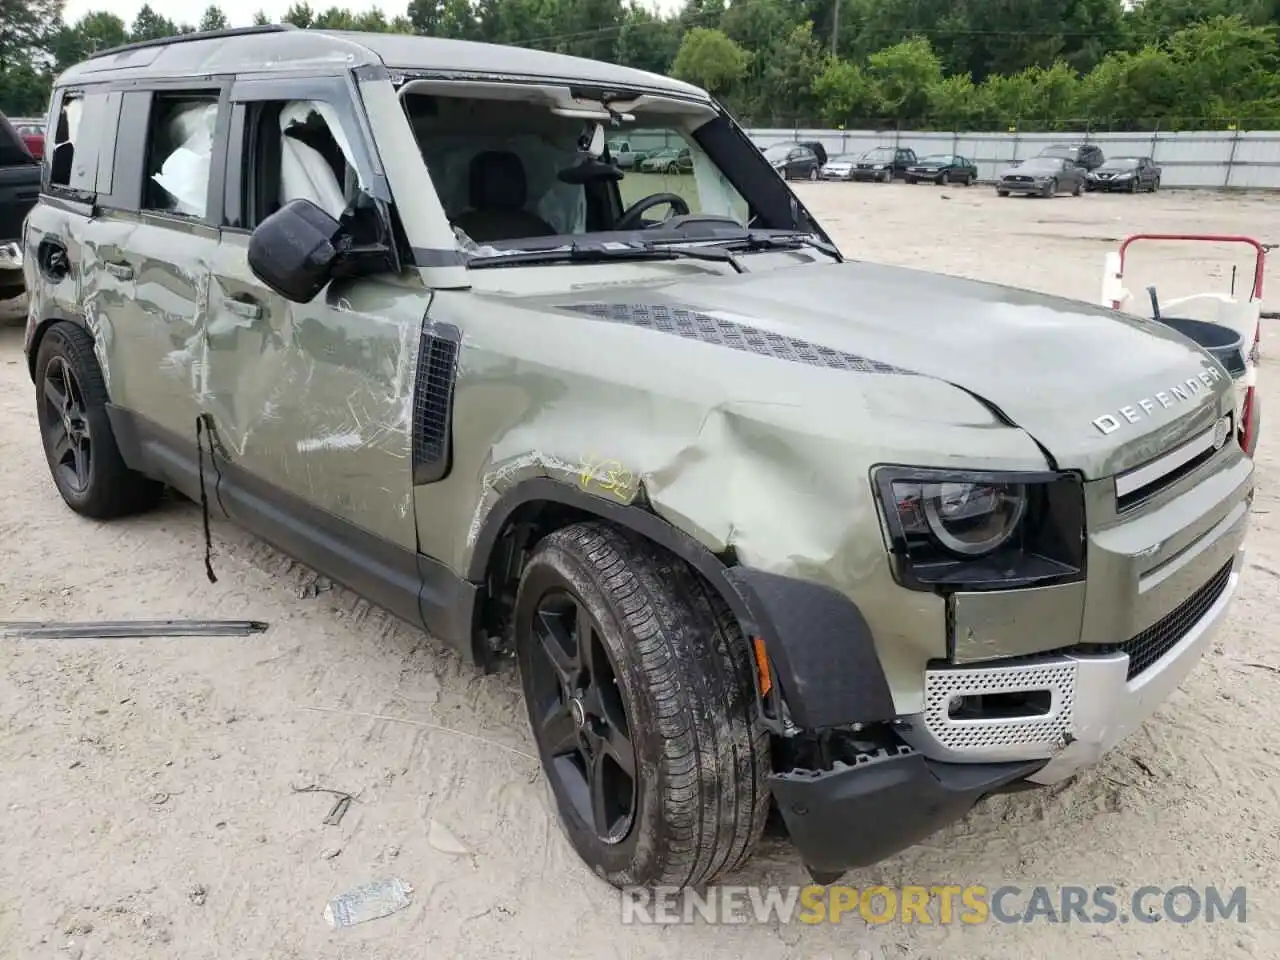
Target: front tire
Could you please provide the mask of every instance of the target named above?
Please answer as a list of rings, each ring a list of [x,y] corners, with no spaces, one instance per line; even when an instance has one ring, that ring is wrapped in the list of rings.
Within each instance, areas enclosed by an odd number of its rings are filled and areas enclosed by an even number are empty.
[[[530,723],[565,833],[582,860],[610,884],[699,886],[739,867],[749,858],[761,834],[768,809],[768,735],[755,716],[753,662],[749,646],[729,608],[684,562],[659,548],[602,523],[586,521],[554,532],[537,545],[522,575],[515,608],[516,646]]]
[[[810,171],[808,179],[812,182],[817,182],[819,179],[819,170],[815,167]]]
[[[42,339],[36,362],[37,418],[51,475],[62,498],[75,513],[103,521],[154,507],[163,492],[163,485],[128,468],[121,457],[106,410],[109,399],[90,336],[80,327],[61,321],[48,330]]]
[[[1058,184],[1055,179],[1047,184],[1042,192],[1042,196],[1046,198],[1052,198],[1056,196],[1058,189]]]
[[[938,179],[939,185],[948,185],[950,182],[950,176],[949,171],[944,170],[940,175]]]

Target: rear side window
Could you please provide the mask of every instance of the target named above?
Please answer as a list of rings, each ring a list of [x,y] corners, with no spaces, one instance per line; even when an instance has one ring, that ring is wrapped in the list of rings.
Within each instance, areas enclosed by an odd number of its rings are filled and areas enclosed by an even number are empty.
[[[111,192],[116,133],[120,112],[121,96],[119,92],[90,92],[64,92],[58,100],[57,118],[52,131],[46,130],[46,139],[52,139],[52,145],[46,144],[46,153],[50,156],[49,185],[56,192],[60,189],[78,195],[103,194]]]
[[[211,162],[218,109],[217,94],[206,95],[156,96],[152,110],[145,155],[145,177],[142,190],[141,209],[204,220],[207,210]]]

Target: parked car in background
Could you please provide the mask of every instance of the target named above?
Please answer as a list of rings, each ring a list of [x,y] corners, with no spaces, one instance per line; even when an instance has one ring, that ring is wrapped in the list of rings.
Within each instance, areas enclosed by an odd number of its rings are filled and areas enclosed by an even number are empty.
[[[607,144],[609,155],[615,165],[621,169],[632,169],[639,165],[647,156],[645,152],[633,150],[628,140],[609,140]]]
[[[1105,156],[1098,144],[1086,143],[1064,143],[1049,145],[1042,149],[1037,156],[1060,158],[1068,161],[1087,170],[1093,170],[1105,163]]]
[[[1024,161],[1003,171],[997,180],[996,191],[999,196],[1006,197],[1013,193],[1039,195],[1047,198],[1065,192],[1077,196],[1083,194],[1086,174],[1084,168],[1061,157],[1039,156]]]
[[[645,157],[640,163],[640,172],[651,173],[680,173],[692,171],[692,160],[690,148],[686,147],[681,149],[667,148],[656,152]]]
[[[828,159],[822,166],[820,170],[821,179],[849,181],[853,178],[854,167],[861,154],[846,153],[837,155]]]
[[[818,154],[811,146],[797,142],[773,144],[764,151],[765,157],[784,180],[800,179],[819,180],[822,162]]]
[[[975,164],[966,158],[951,154],[936,154],[919,159],[917,163],[907,168],[905,175],[906,182],[912,184],[924,181],[942,184],[954,182],[969,186],[977,179],[978,172]]]
[[[1160,188],[1162,170],[1147,157],[1122,157],[1109,160],[1095,170],[1089,172],[1086,178],[1086,190],[1103,192],[1124,191],[1134,193],[1142,191],[1155,192]]]
[[[22,235],[24,219],[36,202],[40,191],[41,169],[39,161],[31,154],[13,125],[0,113],[0,302],[20,296],[24,289]]]
[[[853,170],[853,178],[857,180],[868,180],[887,183],[896,178],[905,178],[907,170],[918,163],[918,159],[913,149],[884,146],[880,146],[868,151],[861,156],[855,164]]]
[[[43,158],[45,141],[44,122],[40,120],[28,119],[10,119],[11,123],[30,154],[37,159]]]

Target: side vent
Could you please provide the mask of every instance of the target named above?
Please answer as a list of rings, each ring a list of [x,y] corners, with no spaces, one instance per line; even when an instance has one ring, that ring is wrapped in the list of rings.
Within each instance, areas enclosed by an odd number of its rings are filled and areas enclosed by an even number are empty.
[[[421,339],[414,391],[412,431],[412,461],[413,483],[419,485],[440,481],[448,474],[451,464],[451,420],[460,332],[455,326],[443,324],[426,326]]]

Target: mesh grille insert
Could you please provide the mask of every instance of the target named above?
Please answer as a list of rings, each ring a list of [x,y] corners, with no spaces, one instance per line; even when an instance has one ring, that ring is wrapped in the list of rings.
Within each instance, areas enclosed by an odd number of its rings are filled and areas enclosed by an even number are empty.
[[[415,483],[431,482],[442,478],[448,470],[451,410],[458,345],[456,337],[426,333],[421,339],[414,395],[412,452]]]
[[[1168,614],[1127,641],[1116,644],[1082,644],[1034,655],[1040,657],[1068,654],[1085,655],[1099,655],[1125,652],[1130,658],[1126,679],[1132,680],[1156,663],[1177,645],[1222,595],[1228,584],[1233,564],[1229,561],[1201,587]]]

